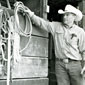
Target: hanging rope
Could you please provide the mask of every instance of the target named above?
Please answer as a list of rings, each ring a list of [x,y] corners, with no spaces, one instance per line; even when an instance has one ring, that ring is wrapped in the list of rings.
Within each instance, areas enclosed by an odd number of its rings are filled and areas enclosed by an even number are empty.
[[[26,12],[25,13],[26,8],[22,2],[16,2],[15,5],[14,13],[15,17],[15,24],[18,28],[18,31],[17,32],[22,36],[29,37],[28,43],[26,45],[21,51],[20,49],[20,52],[24,51],[27,47],[28,46],[31,39],[32,29],[32,24],[30,18]],[[26,24],[24,29],[26,30],[22,30],[22,27],[20,25],[18,13],[20,12],[24,14],[22,15],[25,16],[25,20]],[[27,34],[28,26],[27,28],[28,22],[30,26],[29,27],[29,32]]]
[[[29,16],[28,16],[28,14],[25,12],[26,9],[25,9],[26,8],[22,2],[18,2],[15,4],[15,9],[14,9],[15,24],[17,27],[18,30],[16,31],[16,29],[14,29],[17,33],[22,36],[28,37],[29,39],[26,45],[25,45],[25,47],[19,51],[20,52],[24,51],[27,47],[29,44],[31,39],[31,35],[32,35],[32,24]],[[5,58],[4,50],[2,46],[6,47],[6,45],[3,43],[1,44],[2,57],[4,61],[7,61],[7,85],[10,85],[10,76],[11,76],[11,70],[10,70],[11,69],[11,58],[13,57],[11,56],[11,49],[13,49],[11,48],[11,26],[8,25],[9,23],[8,23],[8,20],[6,20],[7,19],[7,17],[4,17],[5,16],[6,16],[4,12],[4,16],[3,15],[4,19],[3,20],[4,21],[4,24],[2,25],[2,28],[1,28],[5,34],[8,34],[8,37],[5,36],[0,36],[0,37],[2,40],[5,40],[7,42],[8,45],[8,52],[7,51],[8,55],[7,56],[8,56],[8,58]],[[22,29],[22,27],[20,26],[19,15],[17,14],[20,12],[23,14],[23,16],[25,16],[25,21],[26,23],[25,23],[25,28],[24,28],[25,30]],[[7,2],[9,9],[11,9],[11,7],[9,2],[9,0],[7,0]],[[29,28],[28,28],[28,23],[29,23]],[[26,31],[29,29],[29,32]],[[11,17],[9,16],[9,18]],[[7,27],[5,28],[5,27]],[[4,11],[5,11],[5,10]],[[8,24],[7,23],[8,23]],[[8,42],[7,41],[8,41]]]

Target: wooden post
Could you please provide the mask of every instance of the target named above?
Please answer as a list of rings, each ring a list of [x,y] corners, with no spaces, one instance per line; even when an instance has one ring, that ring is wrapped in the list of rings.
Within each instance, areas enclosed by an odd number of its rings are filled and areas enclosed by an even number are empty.
[[[10,58],[11,54],[10,56],[11,52],[10,54],[11,50],[10,39],[11,33],[9,31],[8,36],[8,56],[7,69],[7,85],[10,85]]]

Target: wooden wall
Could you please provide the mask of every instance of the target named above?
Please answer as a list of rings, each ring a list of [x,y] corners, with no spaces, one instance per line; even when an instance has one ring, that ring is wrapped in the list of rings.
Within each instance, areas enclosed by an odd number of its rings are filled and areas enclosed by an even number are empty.
[[[21,61],[20,61],[13,66],[12,72],[12,76],[13,82],[9,84],[12,85],[48,85],[48,77],[47,79],[48,75],[48,33],[41,29],[33,25],[32,24],[33,28],[32,34],[31,38],[32,37],[28,47],[22,52],[22,54]],[[21,1],[33,11],[34,11],[35,14],[43,18],[47,19],[47,13],[44,11],[47,4],[47,0],[19,0]],[[20,43],[21,49],[24,48],[27,43],[29,39],[30,38],[22,37],[21,35],[20,39]],[[6,76],[4,76],[2,77],[1,75],[0,80],[0,85],[6,85]],[[23,27],[24,26],[23,17],[21,16],[19,16],[20,18],[21,27]]]
[[[31,41],[29,45],[22,53],[23,56],[22,57],[23,59],[22,60],[20,69],[22,69],[22,67],[24,67],[23,70],[25,67],[25,69],[28,74],[27,73],[26,77],[47,77],[48,75],[48,33],[41,29],[33,25],[33,29]],[[35,0],[37,1],[31,0],[26,0],[22,2],[27,6],[33,11],[34,11],[35,14],[41,17],[45,16],[43,15],[44,11],[43,9],[43,5],[48,4],[44,2],[46,2],[46,0]],[[21,49],[25,46],[29,39],[30,38],[22,37],[21,35],[21,42],[20,40],[21,44]],[[20,18],[21,20],[19,21],[24,21],[22,20],[24,19]],[[25,77],[24,73],[23,72],[22,78],[23,76],[24,74],[24,77]],[[23,27],[22,23],[21,26]],[[42,11],[42,15],[41,13]],[[23,63],[25,64],[22,64]]]

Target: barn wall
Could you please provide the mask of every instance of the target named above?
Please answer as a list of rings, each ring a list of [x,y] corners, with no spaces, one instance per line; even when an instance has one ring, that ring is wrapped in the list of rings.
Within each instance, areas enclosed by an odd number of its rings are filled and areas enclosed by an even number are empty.
[[[32,34],[31,38],[32,37],[29,45],[22,53],[23,57],[22,55],[22,62],[19,63],[19,65],[16,65],[14,71],[13,69],[14,74],[13,72],[13,78],[28,78],[26,83],[25,81],[24,83],[31,85],[48,85],[48,77],[47,79],[48,73],[48,33],[41,29],[33,25],[32,24],[33,28]],[[25,5],[31,9],[35,14],[46,19],[47,17],[47,13],[44,13],[44,9],[43,6],[44,8],[47,4],[47,2],[46,2],[47,0],[24,0],[26,1],[21,0],[24,4]],[[24,37],[21,37],[21,49],[25,46],[29,39]],[[24,80],[18,80],[21,82]],[[15,84],[18,85],[18,83]],[[22,21],[24,20],[19,20]],[[31,82],[30,80],[31,78]],[[24,70],[21,70],[22,69]]]
[[[12,83],[9,84],[12,85],[48,85],[48,77],[47,79],[48,75],[48,33],[41,29],[33,25],[32,24],[33,28],[32,34],[31,39],[31,40],[28,47],[20,54],[22,54],[21,61],[20,61],[13,66],[12,73]],[[19,0],[21,1],[33,11],[34,11],[35,14],[45,19],[47,19],[47,13],[45,12],[45,8],[47,4],[47,0]],[[23,49],[27,43],[29,39],[29,38],[24,37],[20,36],[20,48]],[[0,85],[6,85],[6,77],[8,76],[0,76]],[[19,16],[21,25],[22,28],[24,24],[23,20],[23,17],[21,16]]]

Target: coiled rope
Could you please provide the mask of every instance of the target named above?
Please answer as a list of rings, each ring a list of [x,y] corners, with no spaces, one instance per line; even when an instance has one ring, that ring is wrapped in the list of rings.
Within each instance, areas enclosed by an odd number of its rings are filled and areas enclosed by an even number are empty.
[[[20,50],[20,52],[24,51],[28,46],[31,39],[32,31],[32,25],[29,15],[25,12],[26,8],[22,2],[16,2],[14,6],[15,6],[14,12],[15,20],[15,24],[18,28],[18,31],[17,32],[22,36],[29,37],[29,39],[26,45],[23,49]],[[22,30],[22,27],[20,25],[18,13],[20,12],[24,14],[22,15],[24,15],[28,18],[25,18],[26,22],[25,30]],[[29,26],[30,24],[29,29],[30,29],[28,33],[27,34],[28,26],[27,28],[28,23],[29,22]],[[28,22],[27,21],[28,19]]]

